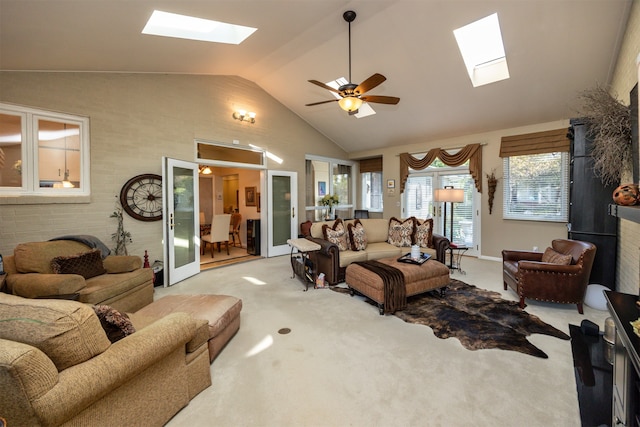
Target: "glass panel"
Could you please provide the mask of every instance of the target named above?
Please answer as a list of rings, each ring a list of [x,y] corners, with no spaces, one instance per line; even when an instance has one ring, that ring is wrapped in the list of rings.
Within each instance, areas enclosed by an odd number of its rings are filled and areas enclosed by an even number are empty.
[[[23,142],[22,127],[22,118],[20,115],[0,114],[0,187],[22,187],[22,146]]]
[[[193,170],[174,166],[173,172],[174,214],[174,240],[175,268],[181,267],[196,261],[196,226],[194,222],[194,187]]]
[[[255,165],[264,165],[264,155],[262,151],[257,150],[253,150],[238,146],[228,146],[197,142],[197,155],[199,160],[212,160]]]
[[[405,188],[405,204],[407,213],[406,217],[416,216],[416,218],[425,219],[432,217],[434,201],[433,200],[433,181],[431,176],[409,176]]]
[[[453,236],[452,241],[458,244],[469,246],[473,246],[474,241],[473,230],[473,205],[474,185],[473,180],[469,174],[463,174],[459,175],[445,175],[441,177],[442,187],[448,186],[452,186],[457,189],[464,189],[464,202],[460,203],[447,203],[447,217],[444,226],[445,229],[444,236],[451,238],[451,211],[453,208]]]
[[[273,232],[273,237],[272,246],[287,245],[287,240],[291,238],[291,178],[287,176],[274,176],[272,178],[272,202],[273,210],[272,214],[273,224],[272,228]]]
[[[38,156],[39,162],[38,166],[39,188],[76,188],[80,186],[80,126],[76,124],[57,122],[39,119],[38,124]]]
[[[333,194],[337,195],[339,199],[339,205],[348,205],[352,204],[351,197],[352,192],[351,189],[351,166],[347,165],[342,165],[336,164],[333,168]]]
[[[568,214],[568,153],[547,153],[543,154],[507,157],[504,160],[504,179],[505,185],[503,186],[504,208],[503,218],[510,219],[566,222]]]

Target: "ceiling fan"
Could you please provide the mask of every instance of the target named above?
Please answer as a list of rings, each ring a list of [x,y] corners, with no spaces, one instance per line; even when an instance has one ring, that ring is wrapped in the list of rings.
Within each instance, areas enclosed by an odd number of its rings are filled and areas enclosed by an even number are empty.
[[[346,11],[343,15],[344,20],[349,24],[349,82],[336,89],[316,80],[308,80],[309,82],[339,95],[341,99],[336,99],[306,104],[306,106],[313,106],[331,102],[337,101],[342,109],[346,111],[351,115],[357,114],[363,102],[387,104],[398,104],[400,98],[396,97],[371,95],[363,95],[368,91],[376,87],[386,80],[386,77],[378,73],[374,74],[358,85],[351,82],[351,23],[356,19],[356,13],[353,11]]]

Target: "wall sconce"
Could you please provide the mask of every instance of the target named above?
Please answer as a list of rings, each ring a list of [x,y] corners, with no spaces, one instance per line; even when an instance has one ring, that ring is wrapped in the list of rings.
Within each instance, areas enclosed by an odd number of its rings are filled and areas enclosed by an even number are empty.
[[[199,173],[205,175],[213,174],[212,173],[212,171],[209,166],[200,166],[199,169]]]
[[[244,110],[239,110],[233,113],[233,118],[237,120],[243,121],[247,121],[253,124],[255,121],[256,113],[254,112],[247,112]]]

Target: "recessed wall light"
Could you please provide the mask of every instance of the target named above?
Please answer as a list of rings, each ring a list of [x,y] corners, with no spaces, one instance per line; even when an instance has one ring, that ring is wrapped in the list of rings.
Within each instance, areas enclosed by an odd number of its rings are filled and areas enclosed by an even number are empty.
[[[239,44],[256,31],[256,28],[248,27],[183,15],[154,10],[142,32],[144,34],[220,43],[233,44]]]

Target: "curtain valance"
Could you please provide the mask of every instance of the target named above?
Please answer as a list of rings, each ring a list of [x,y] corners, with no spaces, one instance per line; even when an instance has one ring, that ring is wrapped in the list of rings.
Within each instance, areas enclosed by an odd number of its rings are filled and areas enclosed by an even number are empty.
[[[526,134],[502,137],[499,157],[505,157],[540,154],[558,152],[568,152],[570,148],[570,141],[567,135],[568,130],[564,128],[560,129]]]
[[[453,167],[459,166],[469,160],[469,172],[474,180],[477,191],[482,193],[482,148],[481,144],[469,144],[454,154],[450,154],[441,148],[435,148],[430,150],[422,159],[418,159],[407,153],[400,153],[400,193],[404,192],[405,185],[409,175],[409,168],[416,170],[421,170],[426,168],[438,157],[445,165]]]

